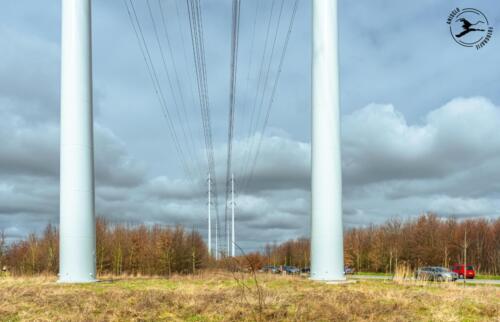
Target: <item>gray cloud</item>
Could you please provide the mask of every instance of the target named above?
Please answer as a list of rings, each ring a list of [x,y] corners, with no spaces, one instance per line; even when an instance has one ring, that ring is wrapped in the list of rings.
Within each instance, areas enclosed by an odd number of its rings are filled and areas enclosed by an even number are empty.
[[[22,118],[0,109],[0,156],[0,174],[28,174],[40,176],[56,176],[59,162],[58,159],[58,128],[51,124],[31,125]]]
[[[345,117],[343,121],[345,216],[346,226],[379,222],[396,215],[412,215],[430,210],[445,215],[468,216],[486,215],[495,216],[500,194],[496,171],[500,165],[500,141],[494,138],[500,121],[500,109],[487,99],[478,98],[458,98],[429,113],[422,124],[411,124],[393,106],[372,104]],[[96,129],[96,176],[98,180],[96,204],[97,213],[115,222],[178,224],[195,227],[205,233],[206,199],[205,183],[158,176],[149,177],[143,167],[132,158],[124,144],[109,130],[97,124]],[[246,238],[243,244],[247,248],[257,247],[260,241],[270,242],[308,234],[310,210],[310,145],[285,136],[263,137],[260,160],[256,165],[251,188],[237,193],[237,208],[238,236]],[[29,157],[18,171],[2,177],[4,182],[0,190],[2,214],[13,216],[17,214],[41,214],[35,220],[42,224],[48,220],[57,221],[57,177],[30,171],[40,159]],[[56,147],[58,138],[48,130],[29,137],[31,146],[40,141]],[[240,157],[248,146],[247,141],[237,141],[235,147],[235,168],[242,168],[244,159]],[[25,137],[13,136],[10,141],[12,146],[20,146]],[[222,156],[225,145],[217,148]],[[9,158],[14,160],[17,154],[13,153]],[[20,132],[24,133],[24,127],[17,127]],[[223,212],[222,196],[219,200]],[[478,129],[471,132],[463,129]],[[57,157],[57,148],[53,152]]]
[[[2,62],[0,66],[0,74],[5,76],[0,78],[0,95],[2,103],[1,110],[15,111],[16,115],[22,115],[26,121],[35,123],[49,119],[53,119],[58,116],[59,96],[59,61],[58,57],[59,51],[59,45],[48,41],[37,35],[20,32],[11,28],[2,27],[0,31],[0,46],[2,50]]]
[[[500,143],[496,132],[500,125],[498,84],[499,42],[494,40],[479,52],[458,47],[449,36],[445,19],[454,5],[427,0],[411,3],[363,0],[358,2],[340,1],[341,98],[343,119],[344,207],[346,227],[377,223],[393,216],[407,217],[432,210],[446,216],[497,216],[500,196]],[[181,224],[206,232],[206,184],[203,171],[192,183],[188,180],[178,159],[122,2],[93,2],[94,88],[96,167],[96,212],[115,222]],[[18,238],[58,220],[59,104],[59,54],[60,12],[59,3],[22,0],[0,4],[0,46],[2,53],[0,64],[0,229],[5,229],[10,238]],[[247,134],[252,104],[260,98],[255,94],[266,26],[266,11],[259,12],[253,62],[249,71],[254,2],[243,2],[234,160],[237,183],[237,235],[245,249],[254,249],[266,242],[278,241],[308,234],[310,201],[310,3],[302,0],[270,118],[250,185],[242,192],[241,185],[249,176],[243,171],[250,142],[259,138],[261,132]],[[230,2],[217,0],[203,2],[209,86],[221,210],[223,215],[229,78]],[[180,33],[174,0],[165,3],[169,15],[167,25],[174,47],[174,57],[168,57],[169,67],[178,66],[189,122],[173,121],[192,129],[196,155],[204,163],[203,138],[190,49],[184,52],[182,43],[190,44],[184,5],[180,6]],[[474,4],[489,16],[498,30],[498,4],[482,0]],[[152,44],[154,39],[144,3],[135,2],[144,26],[146,40]],[[172,94],[167,90],[168,106],[175,112]],[[156,49],[152,54],[157,64],[160,58]],[[277,75],[272,67],[270,76]]]

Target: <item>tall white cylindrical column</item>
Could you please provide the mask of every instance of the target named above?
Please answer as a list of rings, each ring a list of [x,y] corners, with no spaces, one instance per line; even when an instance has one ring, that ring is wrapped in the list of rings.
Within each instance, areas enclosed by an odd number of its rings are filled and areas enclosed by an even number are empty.
[[[337,0],[313,0],[313,21],[312,86],[312,207],[311,234],[311,279],[332,281],[339,280],[345,280],[343,253],[342,193],[341,162],[339,90],[338,37],[337,6]]]
[[[96,280],[95,245],[94,188],[93,141],[92,84],[91,39],[91,0],[62,0],[62,27],[61,86],[61,125],[60,148],[60,259],[59,282],[68,283],[77,283],[92,282]]]

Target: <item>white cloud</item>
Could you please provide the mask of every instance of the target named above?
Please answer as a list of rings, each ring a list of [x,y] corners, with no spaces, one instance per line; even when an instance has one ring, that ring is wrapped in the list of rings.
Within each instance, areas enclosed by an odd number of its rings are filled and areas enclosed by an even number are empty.
[[[470,198],[452,198],[448,196],[439,196],[431,199],[429,206],[429,211],[442,215],[467,216],[481,216],[487,214],[500,214],[495,204],[490,200],[483,198],[474,199]]]
[[[390,105],[370,105],[347,116],[344,122],[344,169],[347,183],[351,181],[355,184],[406,179],[442,179],[481,166],[492,159],[500,156],[500,139],[495,135],[500,125],[500,109],[484,98],[459,98],[451,101],[442,107],[429,113],[424,120],[424,124],[409,125],[403,116]]]

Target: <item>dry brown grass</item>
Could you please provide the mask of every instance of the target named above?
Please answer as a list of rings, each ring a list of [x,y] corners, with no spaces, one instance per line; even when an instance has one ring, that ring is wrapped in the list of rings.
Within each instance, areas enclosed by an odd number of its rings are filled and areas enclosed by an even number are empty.
[[[270,321],[500,321],[500,288],[487,286],[470,286],[465,288],[446,283],[423,285],[402,285],[386,281],[362,281],[355,284],[331,285],[309,281],[303,278],[267,275],[257,275],[262,290],[263,304],[259,305],[255,282],[250,275],[239,275],[217,272],[205,272],[196,276],[174,276],[170,279],[125,277],[111,281],[85,285],[63,285],[55,283],[56,277],[14,278],[0,278],[0,319],[6,321],[30,320],[43,321],[251,321],[259,320]]]

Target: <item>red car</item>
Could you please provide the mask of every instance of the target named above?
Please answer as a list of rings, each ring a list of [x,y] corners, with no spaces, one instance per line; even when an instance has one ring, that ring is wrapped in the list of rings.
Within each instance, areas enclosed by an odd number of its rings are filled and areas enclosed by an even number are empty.
[[[458,274],[459,278],[463,278],[464,276],[464,265],[462,264],[456,264],[452,266],[452,271]],[[465,272],[465,275],[467,279],[474,279],[476,274],[473,266],[469,264],[467,264]]]

